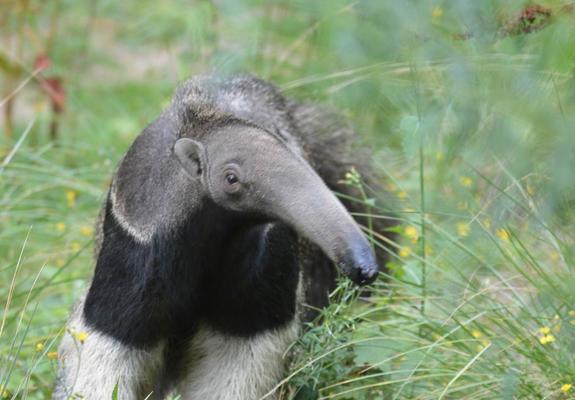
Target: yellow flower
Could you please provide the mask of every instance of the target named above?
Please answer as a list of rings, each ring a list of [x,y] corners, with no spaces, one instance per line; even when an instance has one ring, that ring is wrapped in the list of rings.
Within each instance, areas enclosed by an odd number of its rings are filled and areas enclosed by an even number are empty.
[[[478,330],[473,330],[472,332],[472,336],[475,338],[479,338],[482,337],[482,333]]]
[[[61,222],[60,222],[56,224],[56,227],[57,231],[61,232],[65,231],[66,227],[65,223]]]
[[[508,242],[509,240],[509,233],[506,229],[502,228],[500,228],[496,230],[496,235],[502,240]]]
[[[74,207],[76,203],[77,195],[76,191],[68,190],[66,192],[66,197],[67,203],[69,207]]]
[[[34,109],[36,113],[43,113],[47,107],[47,101],[43,100],[38,100],[34,102]]]
[[[53,352],[48,352],[47,354],[47,358],[51,360],[56,360],[58,357],[58,352],[56,351],[51,351]]]
[[[93,232],[93,230],[92,228],[87,226],[84,226],[80,228],[80,231],[81,235],[86,236],[92,236]]]
[[[0,386],[0,397],[4,399],[12,399],[13,395],[11,391],[3,386]]]
[[[545,344],[551,343],[555,341],[555,337],[551,334],[547,334],[543,336],[539,339],[539,340],[542,345],[547,345]]]
[[[565,394],[566,394],[571,390],[572,386],[572,384],[563,384],[561,387],[561,392]]]
[[[456,224],[457,228],[457,231],[458,235],[462,237],[466,237],[468,236],[470,232],[470,225],[464,222],[460,222]]]
[[[526,190],[529,195],[532,196],[535,194],[535,188],[531,185],[528,184],[526,187]]]
[[[410,225],[410,226],[405,227],[404,232],[407,237],[414,243],[416,243],[419,237],[419,233],[417,229],[414,227]]]
[[[403,199],[407,198],[407,193],[404,191],[399,191],[398,193],[397,191],[397,196],[399,199]]]
[[[433,8],[432,13],[432,17],[435,18],[440,18],[442,17],[444,13],[443,9],[439,6],[437,6]]]
[[[39,342],[35,344],[35,351],[37,352],[41,352],[43,351],[45,347],[43,343],[41,342]]]
[[[472,179],[466,176],[462,176],[459,178],[459,182],[462,186],[467,187],[469,187],[473,184]]]
[[[550,333],[551,331],[552,330],[548,327],[546,326],[539,328],[539,332],[544,335],[546,335]]]
[[[401,247],[399,251],[399,256],[403,258],[404,258],[408,257],[411,253],[411,248],[409,247],[403,246],[405,247]]]
[[[74,333],[74,337],[82,344],[85,342],[89,335],[85,332],[76,332],[78,333]]]
[[[80,243],[76,242],[72,242],[71,244],[71,248],[73,252],[77,252],[80,251],[81,247]]]

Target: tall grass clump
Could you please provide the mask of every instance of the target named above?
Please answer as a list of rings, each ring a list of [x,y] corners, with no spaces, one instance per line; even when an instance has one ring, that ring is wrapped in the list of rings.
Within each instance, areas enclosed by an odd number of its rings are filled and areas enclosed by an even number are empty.
[[[411,398],[431,399],[448,398],[527,398],[568,398],[575,372],[575,365],[572,354],[575,338],[573,259],[567,235],[552,230],[535,216],[508,220],[499,228],[490,216],[476,216],[446,227],[451,216],[431,214],[424,219],[429,244],[419,252],[415,249],[422,241],[420,220],[411,216],[405,218],[401,230],[404,239],[396,260],[391,262],[386,283],[378,284],[368,298],[358,299],[349,294],[349,284],[343,281],[335,296],[342,290],[348,295],[325,310],[320,324],[309,329],[297,345],[294,373],[290,379],[296,393],[309,393],[301,398],[333,398],[384,399]],[[514,190],[496,187],[496,193],[505,197],[521,211],[530,214],[530,209],[511,197]],[[422,277],[423,270],[428,272],[425,288]]]

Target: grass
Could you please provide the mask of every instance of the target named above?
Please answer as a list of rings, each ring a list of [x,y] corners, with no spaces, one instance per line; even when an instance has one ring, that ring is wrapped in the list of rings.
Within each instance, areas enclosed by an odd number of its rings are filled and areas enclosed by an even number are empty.
[[[55,376],[54,353],[70,307],[82,292],[91,273],[93,224],[115,165],[138,132],[161,111],[178,80],[213,67],[219,71],[248,71],[276,81],[290,97],[327,104],[342,111],[373,150],[373,162],[396,201],[393,206],[371,201],[377,196],[368,186],[362,189],[373,219],[386,217],[392,208],[400,241],[387,243],[380,232],[365,231],[376,245],[396,250],[388,266],[388,276],[378,281],[366,301],[344,279],[333,295],[333,304],[323,312],[323,323],[311,326],[293,347],[290,373],[279,388],[287,399],[568,399],[575,391],[575,319],[574,228],[575,204],[574,67],[575,41],[573,5],[567,1],[540,1],[552,18],[539,14],[529,34],[526,1],[317,2],[199,1],[190,5],[177,1],[59,2],[15,1],[2,5],[0,67],[3,109],[15,89],[13,136],[1,135],[0,168],[0,398],[48,399]],[[62,78],[67,95],[56,142],[49,140],[52,98],[40,87],[39,76]],[[34,58],[47,51],[53,66],[43,72],[34,71]]]

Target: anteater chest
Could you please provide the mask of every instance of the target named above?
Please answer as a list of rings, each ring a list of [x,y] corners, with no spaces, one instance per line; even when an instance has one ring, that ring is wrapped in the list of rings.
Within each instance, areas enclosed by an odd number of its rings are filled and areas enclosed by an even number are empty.
[[[300,284],[300,256],[297,236],[284,225],[274,224],[266,224],[252,227],[240,233],[240,237],[236,238],[228,248],[222,263],[222,271],[212,270],[208,273],[203,313],[207,323],[219,330],[235,335],[248,336],[284,325],[295,318],[298,299],[298,288]]]

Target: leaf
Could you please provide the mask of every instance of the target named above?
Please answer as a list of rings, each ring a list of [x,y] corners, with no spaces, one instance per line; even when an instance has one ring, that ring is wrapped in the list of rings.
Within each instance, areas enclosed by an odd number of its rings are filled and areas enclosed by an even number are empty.
[[[312,383],[308,383],[305,385],[300,387],[292,399],[293,400],[316,400],[319,398],[319,394],[317,390],[313,387]]]
[[[365,204],[369,206],[374,207],[376,203],[376,199],[374,198],[366,198],[364,201]]]
[[[118,400],[118,383],[116,383],[116,385],[114,387],[112,394],[112,400]]]
[[[0,52],[0,70],[6,75],[13,77],[18,77],[25,72],[24,68],[17,63],[11,60],[8,55],[4,54],[5,53]]]
[[[505,400],[511,400],[517,398],[517,389],[519,381],[517,374],[513,369],[509,369],[504,376],[502,380],[501,387],[501,398]]]
[[[34,70],[38,71],[42,71],[48,68],[52,65],[52,62],[48,55],[44,53],[41,53],[36,56],[34,63]]]

